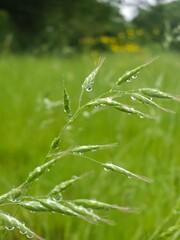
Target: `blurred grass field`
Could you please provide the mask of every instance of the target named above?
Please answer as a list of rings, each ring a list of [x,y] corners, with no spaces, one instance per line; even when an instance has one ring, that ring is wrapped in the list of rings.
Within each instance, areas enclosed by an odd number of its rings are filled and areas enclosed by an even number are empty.
[[[105,171],[95,164],[85,159],[73,156],[64,158],[49,172],[43,176],[32,186],[31,193],[39,195],[46,193],[56,184],[69,178],[73,175],[77,175],[93,170],[92,174],[68,190],[65,196],[70,199],[79,198],[90,198],[116,204],[141,208],[143,210],[138,214],[131,214],[115,212],[104,212],[100,214],[116,221],[116,226],[108,226],[103,224],[91,225],[78,219],[55,214],[37,213],[29,213],[23,210],[18,211],[17,217],[26,223],[38,234],[48,239],[71,240],[87,239],[110,240],[132,240],[147,239],[151,235],[167,215],[174,205],[179,194],[180,184],[180,150],[179,146],[180,138],[180,104],[166,100],[157,102],[175,111],[175,115],[165,113],[155,109],[152,113],[160,118],[158,120],[144,119],[109,109],[102,111],[95,111],[90,114],[84,112],[64,135],[62,147],[84,144],[103,144],[116,142],[120,145],[116,148],[87,155],[103,162],[110,161],[133,172],[154,179],[153,183],[149,184]],[[85,78],[92,70],[97,56],[85,55],[78,55],[70,58],[21,56],[0,56],[0,100],[1,104],[0,111],[0,162],[1,166],[0,183],[0,193],[2,194],[22,182],[33,168],[42,163],[52,140],[67,121],[62,106],[52,109],[45,108],[44,99],[48,98],[52,101],[58,101],[62,99],[63,85],[63,80],[71,98],[72,111],[76,109],[82,84]],[[128,88],[148,87],[157,88],[180,96],[180,56],[175,53],[166,53],[162,52],[159,59],[141,71],[137,79],[131,83],[126,83],[121,87],[124,89]],[[82,98],[84,102],[104,92],[125,72],[143,63],[156,54],[146,51],[139,54],[107,54],[105,62],[97,76],[92,91]],[[7,239],[26,239],[15,231],[6,233]],[[134,103],[144,111],[149,112],[149,107]],[[131,99],[124,99],[124,103],[134,104]],[[16,208],[11,208],[9,212],[14,213]]]

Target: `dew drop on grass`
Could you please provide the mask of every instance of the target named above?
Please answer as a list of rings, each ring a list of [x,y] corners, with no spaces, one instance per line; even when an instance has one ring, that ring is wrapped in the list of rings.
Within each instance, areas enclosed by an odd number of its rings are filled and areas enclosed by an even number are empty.
[[[127,82],[131,82],[131,79],[128,79]]]
[[[15,228],[12,226],[5,226],[6,229],[11,231],[12,230]]]
[[[128,176],[129,179],[133,178],[131,177],[133,176]]]
[[[98,108],[99,106],[100,105],[95,105],[94,108]]]
[[[143,118],[145,117],[142,115],[140,115],[141,120]]]
[[[28,237],[26,238],[30,238],[29,239],[34,237],[34,235],[32,233],[31,235],[29,234],[25,235]]]
[[[83,153],[82,152],[78,152],[78,155],[83,155]]]
[[[131,71],[126,71],[126,74],[129,74],[130,72]]]
[[[21,234],[27,234],[27,231],[20,231]]]
[[[107,98],[107,101],[108,103],[112,103],[112,99],[111,98]]]
[[[87,87],[86,90],[88,92],[92,91],[92,87]]]
[[[138,76],[134,75],[133,74],[132,79],[136,79],[137,77]]]
[[[131,98],[134,102],[136,99],[136,98],[132,96],[131,97]]]
[[[104,168],[105,171],[109,171],[109,169],[105,167]]]
[[[41,170],[40,166],[39,168],[38,166],[36,169],[37,172],[40,172]]]

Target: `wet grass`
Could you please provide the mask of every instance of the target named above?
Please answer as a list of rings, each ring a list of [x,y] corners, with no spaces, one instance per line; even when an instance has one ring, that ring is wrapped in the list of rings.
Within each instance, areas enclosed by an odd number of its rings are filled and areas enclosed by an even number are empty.
[[[180,151],[179,147],[180,131],[179,125],[180,119],[180,109],[179,104],[170,101],[164,102],[158,101],[176,112],[175,116],[157,110],[155,115],[159,116],[159,120],[145,119],[111,110],[102,111],[95,113],[90,116],[86,114],[76,120],[71,129],[64,134],[64,146],[87,144],[104,144],[114,142],[119,142],[119,147],[117,148],[89,154],[89,156],[104,162],[111,161],[134,172],[148,177],[154,180],[151,185],[104,171],[93,163],[87,160],[73,156],[65,158],[57,164],[52,171],[44,175],[30,190],[40,195],[50,190],[52,186],[58,182],[93,169],[94,173],[76,185],[66,193],[66,198],[94,198],[101,201],[141,208],[143,210],[139,214],[115,213],[103,213],[118,223],[114,226],[108,226],[104,224],[92,225],[75,218],[42,213],[29,213],[18,211],[19,218],[27,222],[38,234],[50,239],[74,240],[79,239],[97,239],[130,240],[147,239],[161,223],[175,203],[179,193],[180,186],[179,161]],[[0,149],[1,168],[0,181],[2,193],[21,183],[29,172],[36,166],[42,163],[44,157],[52,140],[57,134],[66,121],[62,107],[49,110],[44,106],[44,98],[48,98],[53,101],[62,100],[63,80],[71,97],[72,111],[78,103],[78,97],[83,81],[93,68],[95,58],[86,55],[69,58],[46,57],[38,58],[30,56],[5,56],[0,58],[0,87],[1,91],[0,98],[1,103],[0,112],[0,134],[1,138]],[[137,80],[131,83],[133,87],[159,87],[165,91],[180,95],[179,55],[171,53],[161,53],[159,59],[140,73]],[[106,60],[96,79],[92,92],[88,93],[84,98],[90,99],[105,91],[125,72],[143,63],[155,54],[149,52],[145,52],[140,55],[125,54],[107,55]],[[6,235],[12,239],[21,239],[19,233],[13,232]]]

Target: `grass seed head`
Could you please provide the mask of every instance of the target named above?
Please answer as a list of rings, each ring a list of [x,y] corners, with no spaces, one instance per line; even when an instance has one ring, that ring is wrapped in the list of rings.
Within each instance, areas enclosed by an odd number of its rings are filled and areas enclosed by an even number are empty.
[[[130,82],[132,78],[133,79],[135,79],[136,78],[138,73],[145,67],[151,63],[158,58],[156,57],[157,58],[153,58],[146,63],[137,67],[134,69],[130,71],[127,71],[124,75],[123,73],[123,77],[122,75],[115,84],[115,87],[114,85],[113,89],[117,86],[125,82]]]
[[[92,86],[94,82],[94,80],[97,74],[103,63],[105,59],[106,58],[100,58],[98,63],[94,70],[87,76],[83,84],[82,85],[82,89],[88,91],[88,92],[92,90]]]
[[[27,227],[26,228],[25,224],[16,219],[16,218],[9,215],[3,212],[0,212],[0,221],[3,223],[7,230],[19,229],[19,230],[21,234],[25,234],[27,237],[28,238],[32,238],[34,237],[40,240],[44,240],[44,239],[36,234]]]
[[[144,96],[138,93],[133,93],[132,92],[131,97],[133,100],[137,100],[144,104],[152,106],[160,109],[166,112],[170,113],[174,113],[172,110],[165,108],[155,102],[151,99]]]
[[[67,114],[70,118],[71,114],[70,103],[70,98],[65,88],[64,87],[63,97],[64,103],[63,101],[64,105],[63,103],[64,107],[64,112],[67,113]]]
[[[37,201],[24,201],[20,202],[17,204],[24,208],[31,211],[36,212],[40,212],[44,211],[43,212],[45,211],[46,212],[50,210],[44,206]]]
[[[154,118],[154,117],[148,114],[146,114],[130,106],[123,104],[108,97],[109,98],[99,98],[88,103],[87,106],[91,106],[95,107],[98,106],[105,107],[103,106],[112,107],[120,111],[130,114],[134,114],[138,115],[142,118]]]
[[[106,164],[102,164],[102,165],[106,171],[110,170],[111,171],[125,175],[129,178],[134,178],[150,183],[152,182],[152,180],[143,176],[138,175],[131,172],[125,169],[111,163],[104,163]]]
[[[78,146],[71,149],[71,152],[77,154],[82,154],[88,152],[93,152],[99,150],[110,149],[108,148],[116,147],[117,145],[117,143],[112,143],[112,144],[96,145],[88,145]]]
[[[112,224],[112,222],[106,219],[102,218],[98,215],[94,213],[92,209],[88,208],[88,209],[82,206],[77,205],[72,202],[68,201],[67,200],[66,205],[69,207],[74,211],[81,215],[85,217],[87,217],[88,220],[93,223],[102,222],[106,223],[107,224]]]
[[[160,91],[159,89],[146,88],[142,88],[138,90],[140,91],[140,92],[150,97],[159,98],[166,99],[170,99],[175,101],[180,102],[180,97],[177,97],[165,92]]]
[[[80,205],[87,208],[97,209],[104,210],[118,210],[124,212],[132,212],[136,211],[135,209],[128,207],[123,207],[116,205],[114,205],[102,202],[96,200],[84,199],[78,199],[73,201],[76,205]]]

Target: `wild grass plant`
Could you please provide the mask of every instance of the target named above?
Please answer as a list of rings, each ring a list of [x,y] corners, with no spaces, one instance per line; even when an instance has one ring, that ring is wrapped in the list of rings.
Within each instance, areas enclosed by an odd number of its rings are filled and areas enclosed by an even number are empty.
[[[99,215],[95,209],[104,210],[114,210],[127,212],[136,212],[137,209],[128,206],[120,206],[113,204],[91,199],[74,199],[69,200],[64,197],[64,192],[70,187],[89,175],[88,173],[79,176],[75,176],[54,186],[45,195],[28,195],[29,189],[33,184],[37,184],[40,177],[50,171],[52,167],[62,159],[68,156],[79,157],[93,162],[108,172],[112,172],[149,183],[153,181],[147,177],[142,176],[113,163],[113,159],[107,162],[100,161],[88,156],[87,154],[101,150],[110,149],[119,145],[117,143],[97,144],[70,146],[63,150],[63,142],[64,136],[68,128],[74,124],[82,114],[93,113],[108,109],[116,110],[131,115],[137,115],[138,118],[157,118],[157,116],[146,112],[146,110],[140,110],[136,107],[123,103],[127,98],[131,98],[132,102],[137,102],[146,106],[154,107],[169,113],[173,113],[173,111],[157,103],[156,99],[166,99],[176,101],[180,101],[179,97],[170,94],[155,88],[142,88],[126,90],[120,90],[122,84],[129,83],[135,81],[140,71],[154,61],[153,59],[144,64],[137,67],[121,76],[110,88],[110,89],[91,100],[84,102],[84,96],[89,94],[92,90],[95,78],[105,59],[100,59],[94,69],[85,79],[82,85],[76,110],[72,110],[71,103],[71,99],[65,86],[63,92],[63,107],[68,119],[66,124],[60,131],[57,137],[51,142],[49,150],[42,163],[29,173],[27,177],[19,186],[12,189],[6,193],[0,196],[0,201],[2,208],[0,215],[2,225],[8,230],[18,229],[20,233],[25,235],[30,238],[35,237],[39,239],[43,239],[15,217],[22,207],[28,211],[39,212],[51,212],[59,214],[68,215],[76,217],[91,223],[104,222],[102,223],[113,224],[113,222]],[[175,237],[178,236],[178,222],[169,229],[163,233],[162,230],[167,221],[172,217],[172,212],[162,227],[153,234],[151,238],[155,239],[161,234],[173,234]],[[10,214],[2,210],[6,206],[10,206],[16,208],[15,215]],[[178,203],[173,212],[178,212]],[[1,239],[5,238],[7,232],[6,231]],[[57,106],[62,104],[57,102]]]

